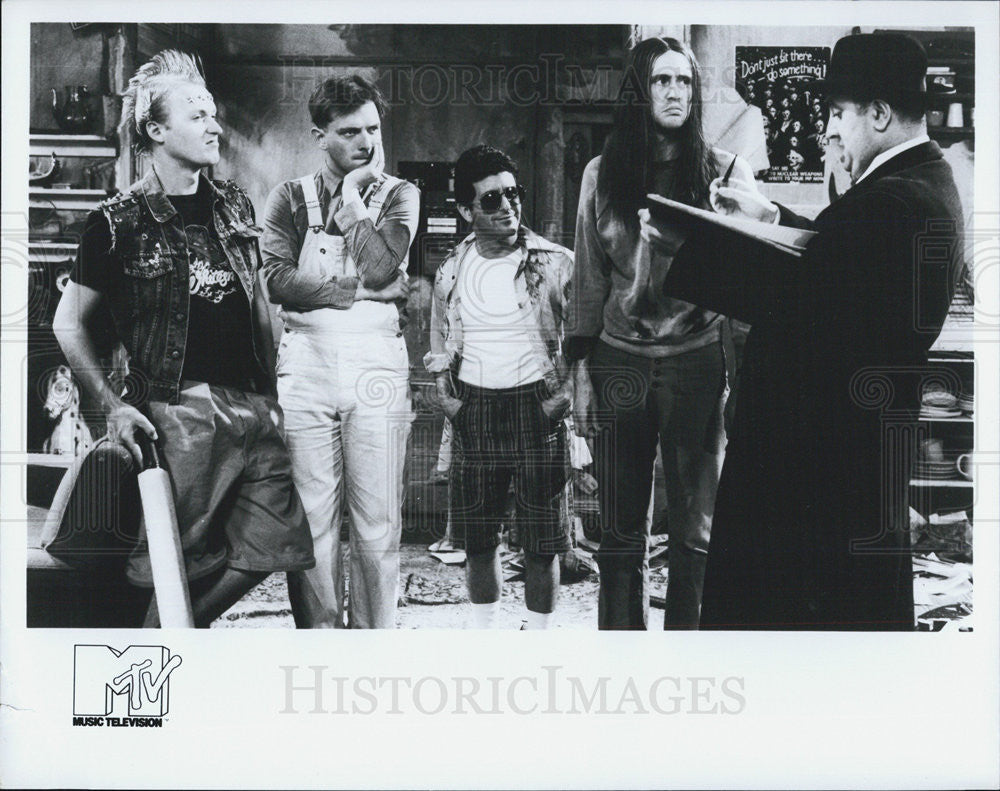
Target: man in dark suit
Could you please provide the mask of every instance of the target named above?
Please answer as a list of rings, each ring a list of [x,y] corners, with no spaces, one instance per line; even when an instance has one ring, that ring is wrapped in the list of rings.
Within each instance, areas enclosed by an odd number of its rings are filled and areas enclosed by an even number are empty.
[[[642,210],[643,231],[655,249],[675,256],[663,288],[668,294],[752,323],[746,345],[740,395],[718,492],[705,583],[701,628],[908,630],[914,622],[906,497],[922,378],[928,374],[927,354],[945,319],[961,261],[961,208],[952,175],[937,145],[928,139],[923,117],[926,56],[919,44],[902,35],[879,34],[844,37],[835,47],[823,89],[829,98],[828,149],[850,174],[854,186],[811,222],[769,202],[745,182],[712,183],[712,202],[716,211],[815,230],[800,259],[762,245],[751,245],[731,232],[704,233],[682,241]]]

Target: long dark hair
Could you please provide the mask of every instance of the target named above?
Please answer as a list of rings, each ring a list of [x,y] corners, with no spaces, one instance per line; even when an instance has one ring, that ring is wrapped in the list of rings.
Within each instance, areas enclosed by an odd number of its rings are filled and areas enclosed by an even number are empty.
[[[611,210],[628,227],[638,230],[636,211],[645,204],[645,195],[653,189],[653,171],[656,149],[656,126],[651,114],[650,83],[653,66],[657,58],[670,50],[686,56],[691,68],[692,76],[690,115],[680,131],[679,154],[671,198],[692,205],[698,205],[707,198],[709,184],[717,173],[716,163],[705,140],[702,127],[702,103],[700,70],[692,51],[680,41],[669,37],[654,37],[642,41],[629,53],[615,106],[613,127],[605,142],[598,177],[598,190],[607,197]]]

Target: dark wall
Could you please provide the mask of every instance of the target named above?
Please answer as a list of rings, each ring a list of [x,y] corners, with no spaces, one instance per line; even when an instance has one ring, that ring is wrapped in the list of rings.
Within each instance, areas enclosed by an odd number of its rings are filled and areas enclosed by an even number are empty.
[[[260,212],[269,192],[278,182],[315,170],[322,162],[310,137],[306,101],[315,84],[337,70],[363,70],[380,82],[392,105],[383,125],[388,169],[395,172],[399,161],[451,161],[468,146],[487,141],[506,150],[521,164],[521,177],[533,195],[541,187],[534,182],[562,179],[538,160],[561,152],[561,134],[546,134],[545,104],[580,97],[558,71],[567,65],[582,75],[600,65],[620,64],[625,39],[624,26],[571,25],[318,25],[142,24],[129,27],[138,49],[137,63],[163,47],[171,46],[199,52],[226,131],[218,176],[236,179],[246,187]],[[87,85],[95,95],[105,91],[103,31],[111,26],[93,24],[75,32],[68,23],[32,25],[31,72],[31,127],[40,130],[56,130],[49,88],[57,87],[62,104],[65,85]],[[607,98],[609,88],[584,84],[583,96]],[[535,217],[530,199],[526,218],[538,226],[559,217]],[[94,114],[100,113],[100,99],[94,96]]]
[[[280,67],[241,65],[208,66],[208,84],[216,99],[221,124],[224,130],[220,164],[215,168],[216,176],[223,178],[232,178],[246,188],[260,215],[263,211],[267,195],[274,186],[285,180],[298,177],[318,169],[322,162],[321,155],[310,135],[311,124],[306,106],[307,95],[288,91],[285,76]],[[332,70],[300,68],[300,74],[313,84]]]
[[[311,124],[306,107],[308,92],[291,88],[285,68],[276,66],[220,65],[210,70],[210,87],[216,96],[226,137],[222,159],[216,170],[221,177],[234,178],[247,188],[258,210],[262,212],[268,191],[280,182],[318,169],[323,161],[309,132]],[[395,171],[399,161],[453,161],[464,149],[486,141],[507,151],[520,165],[523,180],[532,183],[536,108],[509,102],[501,89],[496,101],[480,104],[469,103],[455,104],[435,97],[448,97],[458,90],[454,71],[441,69],[441,93],[423,94],[434,102],[414,100],[411,76],[400,71],[392,75],[404,100],[393,103],[382,124],[388,171]],[[358,69],[317,67],[303,65],[296,67],[295,86],[314,85],[334,72]],[[379,69],[363,68],[371,76],[379,78]]]
[[[214,63],[206,59],[210,87],[216,95],[227,136],[218,175],[236,179],[247,188],[259,211],[273,185],[319,168],[321,159],[310,136],[306,103],[310,92],[327,74],[360,69],[378,81],[391,105],[383,124],[388,171],[396,171],[400,161],[452,161],[466,148],[486,141],[507,151],[521,166],[521,179],[534,193],[543,150],[544,108],[573,93],[557,75],[567,63],[581,71],[593,70],[597,62],[619,64],[625,33],[615,26],[549,26],[343,25],[339,26],[219,25],[212,31]],[[546,218],[535,218],[530,200],[526,208],[527,220],[538,225]],[[608,87],[600,83],[595,92],[607,99]],[[594,87],[584,86],[594,96]]]

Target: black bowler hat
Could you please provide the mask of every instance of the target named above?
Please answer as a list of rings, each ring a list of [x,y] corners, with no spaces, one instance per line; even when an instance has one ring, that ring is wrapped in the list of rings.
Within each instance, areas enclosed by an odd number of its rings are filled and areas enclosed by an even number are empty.
[[[878,33],[847,36],[836,42],[825,78],[812,83],[825,92],[827,98],[841,97],[857,101],[886,100],[926,100],[925,78],[927,67],[927,56],[921,44],[909,36],[892,33]]]

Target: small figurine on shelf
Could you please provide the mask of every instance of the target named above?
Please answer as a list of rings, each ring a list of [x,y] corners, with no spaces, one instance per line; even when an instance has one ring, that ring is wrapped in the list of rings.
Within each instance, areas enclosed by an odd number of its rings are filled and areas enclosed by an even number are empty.
[[[85,132],[90,130],[93,117],[89,101],[89,92],[86,86],[66,86],[65,90],[66,96],[65,102],[59,107],[59,95],[55,88],[51,88],[53,115],[60,129],[65,132]]]
[[[46,377],[44,387],[46,398],[44,408],[50,419],[55,420],[56,424],[51,435],[43,444],[43,452],[79,456],[85,453],[93,443],[92,436],[86,423],[80,414],[80,394],[79,389],[68,366],[60,365]]]
[[[29,184],[33,187],[49,187],[53,181],[57,178],[61,170],[61,164],[54,151],[52,152],[47,162],[38,165],[34,162],[29,160]]]

